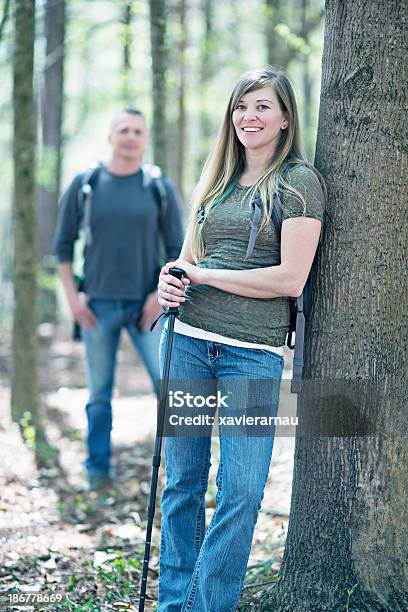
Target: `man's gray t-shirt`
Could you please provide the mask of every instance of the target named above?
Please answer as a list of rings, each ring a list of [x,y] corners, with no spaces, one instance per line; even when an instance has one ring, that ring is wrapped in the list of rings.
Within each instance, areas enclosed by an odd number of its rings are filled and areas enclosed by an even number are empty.
[[[163,227],[163,240],[167,259],[176,259],[180,251],[183,238],[182,216],[177,194],[167,179],[161,178],[166,190],[167,202],[163,223],[160,223],[160,207],[152,185],[143,186],[143,169],[132,175],[122,176],[113,174],[103,166],[99,171],[93,188],[91,214],[92,243],[85,248],[85,267],[84,290],[91,298],[131,300],[143,300],[156,286],[160,264],[159,231]],[[73,181],[61,200],[58,225],[54,243],[56,255],[60,263],[73,261],[74,243],[78,237],[84,211],[83,198],[78,196],[84,174],[79,174]]]

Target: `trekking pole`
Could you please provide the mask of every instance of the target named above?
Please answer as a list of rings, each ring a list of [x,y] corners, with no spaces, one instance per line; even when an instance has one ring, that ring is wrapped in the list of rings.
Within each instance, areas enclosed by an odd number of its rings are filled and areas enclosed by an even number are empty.
[[[160,390],[160,394],[154,453],[152,461],[152,472],[148,511],[148,518],[146,534],[145,547],[141,585],[139,605],[139,612],[144,612],[149,559],[150,557],[151,537],[154,517],[159,468],[161,460],[161,450],[167,400],[169,380],[170,363],[172,347],[175,319],[179,311],[178,307],[167,308],[165,315],[169,319],[168,324],[168,331],[164,370]],[[185,272],[179,268],[170,268],[169,273],[179,279],[181,279]]]

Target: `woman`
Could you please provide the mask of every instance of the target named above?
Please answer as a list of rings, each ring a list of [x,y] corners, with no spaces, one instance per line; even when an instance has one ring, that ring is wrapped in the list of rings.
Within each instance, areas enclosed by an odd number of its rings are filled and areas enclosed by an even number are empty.
[[[207,161],[194,197],[193,210],[179,260],[163,266],[158,285],[159,303],[165,307],[180,306],[180,315],[175,327],[170,375],[172,380],[197,381],[197,393],[210,382],[230,395],[229,414],[240,411],[245,401],[248,414],[252,414],[260,403],[251,401],[251,392],[241,390],[251,382],[262,383],[268,406],[261,402],[271,416],[277,413],[283,364],[282,351],[289,325],[289,296],[299,296],[306,281],[320,237],[326,194],[322,177],[305,159],[301,145],[299,122],[294,92],[286,75],[269,67],[242,75],[234,88],[214,150]],[[235,610],[243,583],[254,530],[268,473],[273,444],[274,429],[272,425],[261,435],[251,435],[249,426],[245,430],[248,435],[236,435],[220,424],[220,462],[217,475],[217,505],[209,526],[205,532],[205,497],[210,461],[210,435],[167,437],[165,443],[167,482],[162,498],[162,534],[160,564],[159,612],[227,612]],[[271,220],[274,192],[279,192],[284,211],[280,242]],[[260,197],[262,215],[254,244],[248,248],[256,207],[253,202]],[[180,281],[167,273],[172,266],[182,267],[187,277]],[[166,334],[164,329],[161,347],[161,362]]]

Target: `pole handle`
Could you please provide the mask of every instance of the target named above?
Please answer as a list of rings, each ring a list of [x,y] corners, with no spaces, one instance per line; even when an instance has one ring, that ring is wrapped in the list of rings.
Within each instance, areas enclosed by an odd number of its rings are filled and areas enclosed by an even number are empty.
[[[180,268],[176,267],[169,269],[169,274],[173,276],[174,276],[180,280],[185,274],[184,270]]]
[[[183,269],[176,267],[169,269],[169,274],[181,280],[185,273]],[[169,314],[173,314],[177,317],[179,312],[179,307],[172,307],[167,309]]]

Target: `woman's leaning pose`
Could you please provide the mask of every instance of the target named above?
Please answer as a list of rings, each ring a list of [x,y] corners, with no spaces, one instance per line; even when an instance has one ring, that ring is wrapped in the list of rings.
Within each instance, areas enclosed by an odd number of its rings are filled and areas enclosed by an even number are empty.
[[[167,482],[162,498],[162,530],[160,560],[159,612],[229,612],[235,610],[243,583],[254,530],[268,474],[274,438],[274,423],[260,429],[249,424],[232,426],[221,415],[276,416],[283,365],[282,351],[289,325],[289,296],[299,296],[306,281],[320,237],[326,193],[322,178],[312,165],[306,161],[302,148],[297,108],[292,85],[285,74],[267,67],[243,75],[233,89],[224,120],[195,192],[192,214],[180,258],[163,267],[158,285],[159,303],[165,307],[180,306],[180,315],[175,327],[170,375],[172,381],[188,382],[195,395],[205,395],[210,388],[222,391],[219,411],[220,461],[217,474],[216,510],[206,531],[205,524],[205,498],[210,460],[211,432],[198,426],[188,435],[186,427],[164,441]],[[271,217],[275,191],[279,194],[283,210],[281,238],[277,237]],[[184,269],[187,277],[180,282],[167,272],[172,265]],[[163,346],[167,332],[165,327],[161,347],[161,360],[163,368]]]

